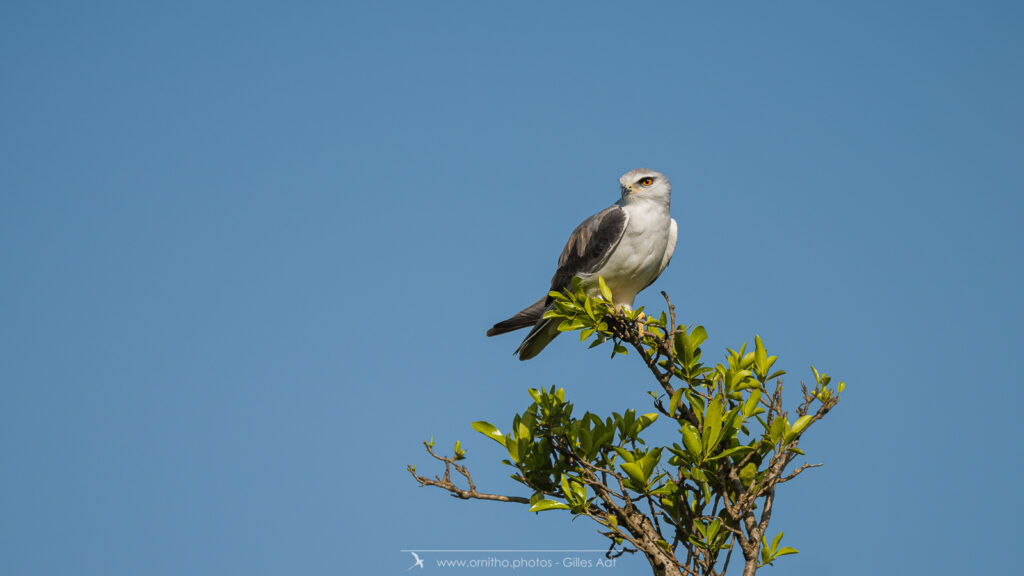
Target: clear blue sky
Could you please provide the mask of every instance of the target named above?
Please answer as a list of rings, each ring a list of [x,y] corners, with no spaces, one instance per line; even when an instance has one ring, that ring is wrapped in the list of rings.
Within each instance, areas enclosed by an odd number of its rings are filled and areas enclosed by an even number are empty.
[[[1024,10],[1019,3],[665,3],[465,2],[290,3],[6,2],[0,13],[0,571],[12,575],[317,575],[407,572],[410,549],[598,548],[605,545],[590,523],[499,504],[462,502],[413,484],[404,464],[432,470],[419,442],[432,435],[445,448],[461,438],[482,489],[519,493],[498,461],[500,448],[468,428],[478,418],[504,425],[529,402],[526,386],[562,385],[581,411],[648,410],[647,383],[635,357],[614,360],[562,337],[530,363],[512,358],[519,336],[486,339],[484,329],[543,295],[563,243],[578,221],[618,199],[618,175],[643,165],[669,174],[681,239],[671,267],[637,303],[658,307],[658,289],[670,292],[684,321],[707,326],[709,359],[760,334],[796,386],[814,364],[848,383],[845,399],[803,444],[813,459],[827,462],[781,490],[772,527],[803,552],[767,572],[816,575],[1010,573],[1019,531],[1021,357],[1024,160]],[[643,573],[643,560],[626,558],[614,573]]]

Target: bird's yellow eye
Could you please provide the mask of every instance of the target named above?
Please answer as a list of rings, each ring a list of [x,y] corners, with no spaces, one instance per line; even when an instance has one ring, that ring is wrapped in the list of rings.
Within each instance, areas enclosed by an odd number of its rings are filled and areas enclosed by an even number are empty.
[[[653,183],[654,179],[651,177],[646,177],[642,179],[638,182],[643,186],[649,186]]]

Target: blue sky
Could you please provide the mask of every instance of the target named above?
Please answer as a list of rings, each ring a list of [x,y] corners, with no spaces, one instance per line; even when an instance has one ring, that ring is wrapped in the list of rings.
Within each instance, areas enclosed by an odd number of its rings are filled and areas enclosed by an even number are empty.
[[[590,549],[604,546],[592,525],[509,505],[462,502],[414,485],[404,465],[432,470],[419,442],[432,436],[444,447],[462,440],[481,489],[521,494],[500,464],[499,447],[468,428],[478,418],[504,425],[528,404],[527,386],[562,386],[580,411],[648,410],[648,384],[635,357],[615,359],[562,338],[529,363],[512,358],[518,335],[486,339],[485,329],[543,295],[563,243],[576,223],[617,199],[619,175],[642,165],[669,175],[681,238],[672,265],[636,303],[657,309],[663,289],[677,302],[681,321],[707,326],[709,359],[760,334],[795,386],[812,364],[849,383],[843,403],[802,444],[812,459],[827,463],[781,489],[771,528],[802,552],[767,570],[795,574],[1008,572],[1019,531],[1019,442],[1021,303],[1024,11],[1018,3],[754,3],[468,2],[402,3],[8,3],[0,8],[0,455],[0,572],[7,574],[340,574],[407,572],[410,549]],[[644,561],[626,558],[618,573],[644,573]]]

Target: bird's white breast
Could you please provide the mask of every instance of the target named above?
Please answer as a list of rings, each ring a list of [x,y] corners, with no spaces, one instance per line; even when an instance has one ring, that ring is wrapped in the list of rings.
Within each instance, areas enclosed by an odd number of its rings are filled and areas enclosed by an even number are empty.
[[[643,200],[626,205],[629,219],[621,240],[602,267],[590,278],[586,279],[585,284],[596,294],[597,276],[603,277],[612,291],[615,304],[632,306],[637,293],[650,284],[660,273],[665,254],[668,249],[671,220],[668,206],[661,202]]]

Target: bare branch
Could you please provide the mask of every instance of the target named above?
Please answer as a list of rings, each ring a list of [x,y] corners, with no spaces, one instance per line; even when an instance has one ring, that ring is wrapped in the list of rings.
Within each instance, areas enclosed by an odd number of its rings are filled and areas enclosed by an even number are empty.
[[[457,464],[453,458],[439,456],[428,443],[424,442],[425,447],[430,455],[445,464],[445,471],[443,476],[435,476],[433,479],[418,475],[414,466],[407,466],[407,470],[421,486],[435,486],[450,492],[452,496],[465,500],[473,499],[530,504],[530,500],[523,497],[484,493],[477,491],[468,469],[464,466]],[[465,478],[469,486],[469,489],[460,488],[452,481],[450,472],[452,468]]]
[[[783,478],[779,479],[778,483],[783,483],[793,479],[806,469],[819,467],[823,465],[823,463],[819,463],[815,464],[804,463],[793,472],[787,476]]]

